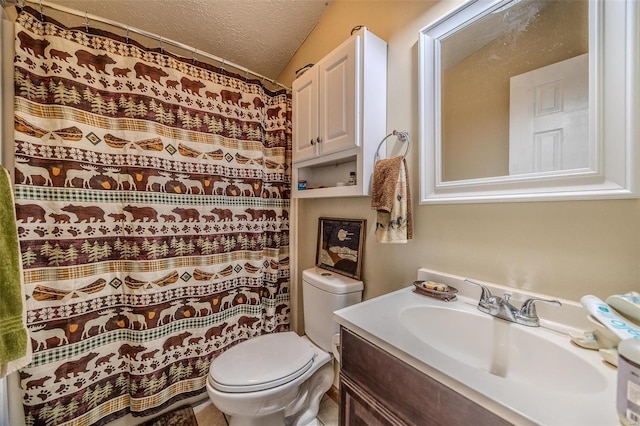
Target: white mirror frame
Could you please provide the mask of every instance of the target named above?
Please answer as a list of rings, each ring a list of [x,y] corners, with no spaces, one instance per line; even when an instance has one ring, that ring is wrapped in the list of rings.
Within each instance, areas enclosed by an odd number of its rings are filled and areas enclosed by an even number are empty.
[[[440,80],[440,41],[448,34],[509,2],[511,0],[469,0],[445,16],[421,30],[419,37],[419,51],[420,203],[469,203],[509,201],[581,200],[640,197],[639,148],[640,121],[640,3],[636,0],[589,0],[589,61],[590,75],[589,90],[590,142],[593,146],[592,167],[561,172],[505,176],[454,181],[441,181]]]

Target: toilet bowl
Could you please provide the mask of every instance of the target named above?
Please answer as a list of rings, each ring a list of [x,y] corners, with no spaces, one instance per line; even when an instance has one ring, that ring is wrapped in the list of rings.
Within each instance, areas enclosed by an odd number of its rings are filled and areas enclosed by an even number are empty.
[[[230,416],[230,426],[262,426],[307,425],[316,418],[321,398],[332,387],[334,376],[332,350],[332,339],[339,329],[332,317],[333,311],[361,301],[363,283],[319,268],[312,268],[303,272],[303,296],[305,311],[305,336],[300,336],[293,332],[284,332],[262,335],[243,342],[222,353],[212,362],[207,381],[207,392],[214,405],[221,411]]]
[[[223,412],[231,416],[230,425],[247,426],[253,425],[274,426],[307,424],[317,416],[318,407],[308,407],[310,412],[307,416],[298,409],[320,400],[321,396],[331,387],[333,380],[333,371],[330,355],[316,346],[306,338],[298,336],[294,331],[260,336],[237,345],[217,358],[215,368],[211,368],[207,383],[207,391],[212,402]],[[245,365],[247,369],[241,371]]]

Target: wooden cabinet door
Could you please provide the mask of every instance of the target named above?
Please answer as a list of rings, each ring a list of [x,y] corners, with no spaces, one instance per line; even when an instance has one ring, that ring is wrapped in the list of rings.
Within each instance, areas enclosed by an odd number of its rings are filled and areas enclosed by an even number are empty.
[[[293,132],[293,162],[296,162],[313,158],[319,155],[318,151],[319,147],[318,141],[320,137],[318,123],[318,67],[312,67],[292,83],[292,100],[293,110],[292,114]]]
[[[361,66],[360,62],[362,41],[360,35],[349,39],[328,55],[318,64],[319,82],[319,101],[320,151],[323,155],[347,149],[358,145],[360,137],[358,123],[360,99],[361,73]]]
[[[402,426],[406,425],[364,390],[345,376],[341,374],[340,379],[340,418],[339,425],[344,426]]]
[[[347,400],[352,402],[352,407],[347,412],[346,401],[341,401],[341,411],[345,412],[343,425],[348,425],[347,419],[353,419],[355,424],[368,424],[358,422],[367,415],[362,413],[362,409],[371,409],[377,419],[383,414],[380,421],[388,421],[379,424],[402,424],[416,426],[434,426],[469,425],[478,426],[506,426],[511,424],[493,413],[397,358],[346,329],[341,327],[341,394],[348,393]],[[343,392],[342,382],[348,384]],[[350,416],[348,412],[356,413]]]

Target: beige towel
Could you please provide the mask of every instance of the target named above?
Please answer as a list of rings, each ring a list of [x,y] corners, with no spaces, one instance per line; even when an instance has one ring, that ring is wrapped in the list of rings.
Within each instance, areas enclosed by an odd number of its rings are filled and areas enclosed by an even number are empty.
[[[371,205],[377,212],[376,237],[378,242],[385,243],[405,243],[412,238],[412,219],[410,193],[407,164],[403,156],[377,161],[374,167]]]
[[[0,245],[2,252],[2,260],[0,264],[0,378],[27,365],[31,360],[31,343],[27,332],[25,298],[22,275],[21,257],[18,239],[15,211],[15,206],[10,176],[6,169],[0,166]]]

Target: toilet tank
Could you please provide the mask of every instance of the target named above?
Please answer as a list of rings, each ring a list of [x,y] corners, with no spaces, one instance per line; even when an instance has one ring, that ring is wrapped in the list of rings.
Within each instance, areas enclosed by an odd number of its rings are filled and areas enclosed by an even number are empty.
[[[320,268],[315,267],[303,271],[302,275],[303,283],[303,306],[305,330],[305,335],[326,352],[332,352],[332,337],[339,332],[339,325],[333,320],[333,311],[358,303],[362,300],[363,282]]]

